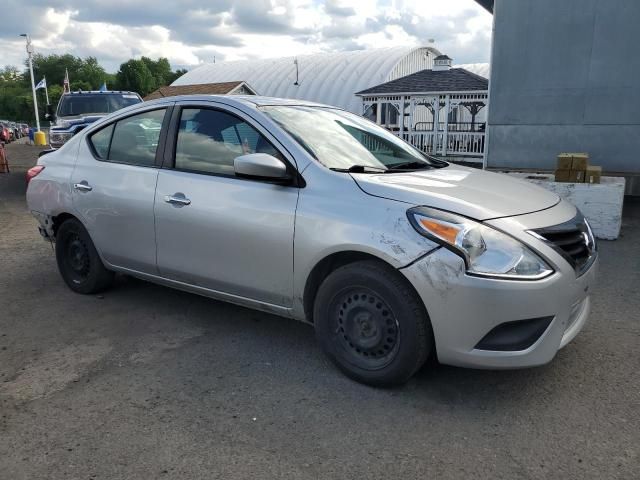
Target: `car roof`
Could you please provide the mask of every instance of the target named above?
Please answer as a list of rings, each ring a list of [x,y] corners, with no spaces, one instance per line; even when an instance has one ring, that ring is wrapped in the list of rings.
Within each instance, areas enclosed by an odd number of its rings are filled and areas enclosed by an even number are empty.
[[[90,94],[99,94],[103,95],[108,94],[127,94],[139,96],[138,92],[130,91],[102,91],[96,90],[84,91],[80,90],[78,91],[73,91],[64,93],[63,96],[67,96],[69,95],[76,96],[80,96]]]
[[[203,101],[203,102],[215,100],[228,105],[242,105],[255,107],[284,105],[289,106],[306,106],[317,107],[334,108],[338,109],[340,107],[333,107],[329,105],[303,100],[249,95],[208,95],[199,94],[195,95],[183,95],[171,97],[164,97],[159,99],[143,102],[147,105],[157,103],[165,103],[168,101]]]

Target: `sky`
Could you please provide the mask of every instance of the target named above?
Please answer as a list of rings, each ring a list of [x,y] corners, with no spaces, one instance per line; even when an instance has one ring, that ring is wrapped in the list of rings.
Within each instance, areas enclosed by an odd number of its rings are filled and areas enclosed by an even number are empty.
[[[192,68],[203,63],[286,56],[381,47],[432,45],[453,58],[455,64],[489,62],[492,16],[473,0],[216,0],[209,1],[183,0],[128,1],[123,0],[4,0],[2,10],[3,26],[0,30],[0,66],[12,65],[21,66],[26,58],[24,38],[18,37],[22,33],[30,33],[35,51],[42,54],[67,53],[82,57],[93,56],[110,72],[115,72],[123,61],[144,55],[152,58],[167,57],[173,68]]]

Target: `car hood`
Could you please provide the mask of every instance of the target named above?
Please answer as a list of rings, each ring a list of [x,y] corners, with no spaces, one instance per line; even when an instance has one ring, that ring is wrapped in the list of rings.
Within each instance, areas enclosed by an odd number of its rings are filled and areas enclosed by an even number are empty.
[[[51,127],[52,129],[59,130],[66,130],[81,125],[85,125],[90,124],[102,118],[109,114],[106,113],[102,114],[94,114],[79,116],[72,116],[62,117],[58,120],[58,124]]]
[[[515,179],[507,175],[488,172],[478,169],[450,165],[443,168],[402,173],[384,174],[352,174],[353,178],[364,192],[371,195],[400,201],[415,205],[424,205],[453,212],[479,220],[483,220],[524,214],[549,208],[557,204],[561,200],[556,194],[528,182]]]

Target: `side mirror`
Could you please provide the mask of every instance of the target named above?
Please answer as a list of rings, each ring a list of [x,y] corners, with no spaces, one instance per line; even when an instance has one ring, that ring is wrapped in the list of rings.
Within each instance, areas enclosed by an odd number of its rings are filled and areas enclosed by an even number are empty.
[[[45,117],[47,120],[54,121],[55,119],[55,113],[54,113],[52,105],[48,104],[46,107],[46,110]]]
[[[234,159],[234,170],[236,175],[240,177],[257,179],[281,183],[288,183],[292,178],[288,171],[284,162],[268,154],[262,153],[254,153],[239,156]]]

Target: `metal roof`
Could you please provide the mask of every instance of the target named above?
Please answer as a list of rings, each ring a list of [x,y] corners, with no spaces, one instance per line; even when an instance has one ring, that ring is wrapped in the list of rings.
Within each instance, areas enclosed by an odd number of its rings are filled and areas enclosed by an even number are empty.
[[[451,68],[447,70],[425,70],[357,92],[357,95],[378,94],[409,93],[438,92],[483,91],[488,90],[488,80],[485,78],[461,68]]]
[[[441,53],[433,47],[394,47],[390,48],[314,54],[295,57],[274,58],[205,64],[190,71],[175,81],[172,85],[182,85],[225,82],[242,80],[251,85],[259,94],[267,96],[308,100],[341,107],[356,113],[361,113],[361,101],[355,96],[356,92],[433,66],[433,59]],[[294,60],[297,60],[297,76]]]
[[[494,5],[494,0],[476,0],[476,2],[488,11],[488,12],[493,13]]]
[[[167,97],[171,97],[180,95],[203,94],[229,94],[243,86],[250,92],[254,94],[256,93],[246,82],[240,81],[233,81],[229,82],[213,83],[191,85],[169,86],[161,87],[143,98],[146,101],[158,98]]]

